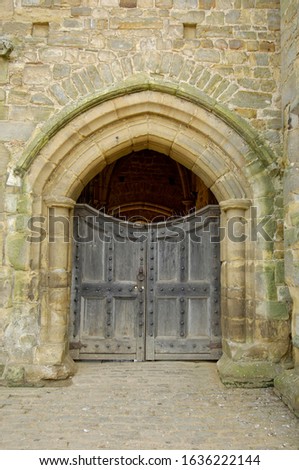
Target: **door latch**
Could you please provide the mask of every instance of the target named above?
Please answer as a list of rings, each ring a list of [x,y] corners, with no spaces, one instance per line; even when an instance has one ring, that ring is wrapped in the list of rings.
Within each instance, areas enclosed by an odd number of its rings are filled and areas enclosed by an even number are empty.
[[[144,281],[145,276],[144,275],[143,267],[141,266],[140,265],[139,270],[137,277],[138,281]]]

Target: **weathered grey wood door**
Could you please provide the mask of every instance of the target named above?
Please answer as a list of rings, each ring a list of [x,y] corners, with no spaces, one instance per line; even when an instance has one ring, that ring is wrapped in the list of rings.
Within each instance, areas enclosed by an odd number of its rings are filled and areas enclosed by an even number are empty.
[[[70,325],[70,348],[73,358],[90,358],[102,360],[185,360],[216,359],[220,357],[221,349],[220,314],[220,263],[218,234],[219,224],[219,210],[217,206],[209,206],[196,214],[182,219],[145,226],[127,223],[102,214],[86,205],[77,205],[75,210],[73,264]]]

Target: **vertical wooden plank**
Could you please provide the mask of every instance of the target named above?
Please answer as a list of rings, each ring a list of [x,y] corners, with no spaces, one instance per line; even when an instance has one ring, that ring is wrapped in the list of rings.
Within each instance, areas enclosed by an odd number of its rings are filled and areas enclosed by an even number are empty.
[[[187,339],[193,338],[192,339],[210,336],[210,318],[207,299],[205,298],[189,298],[188,301],[187,326]]]
[[[97,298],[82,298],[82,307],[81,314],[82,318],[81,325],[81,338],[83,339],[93,337],[105,339],[105,334],[106,304],[106,300]]]
[[[156,298],[156,310],[155,321],[156,325],[155,332],[155,338],[163,337],[172,338],[179,338],[179,315],[177,303],[177,298]]]

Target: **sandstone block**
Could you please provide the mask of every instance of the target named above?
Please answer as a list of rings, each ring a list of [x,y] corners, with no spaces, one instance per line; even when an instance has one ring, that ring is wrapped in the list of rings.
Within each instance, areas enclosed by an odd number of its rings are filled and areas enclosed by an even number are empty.
[[[256,8],[267,9],[272,9],[276,8],[279,9],[280,5],[280,0],[256,0],[255,2],[255,6]]]
[[[47,96],[41,93],[37,93],[31,96],[30,102],[35,105],[47,106],[51,106],[53,105],[53,101]]]
[[[213,8],[215,8],[216,4],[216,0],[199,0],[198,3],[198,8],[201,9],[209,10]]]
[[[247,91],[238,91],[233,97],[231,102],[235,105],[240,107],[251,108],[265,108],[271,105],[272,98],[271,94],[251,92]]]
[[[173,6],[173,0],[155,0],[155,6],[158,8],[167,9],[171,9]]]
[[[33,64],[35,65],[25,65],[24,70],[23,78],[24,84],[33,85],[44,85],[48,84],[51,80],[51,74],[50,67],[47,65],[37,65]]]
[[[0,175],[5,175],[7,170],[7,165],[9,161],[10,157],[10,153],[5,146],[5,145],[0,143]]]
[[[6,84],[8,81],[8,62],[7,60],[0,57],[0,85]]]
[[[8,142],[12,140],[21,141],[27,141],[33,131],[35,127],[34,123],[30,122],[25,122],[10,121],[6,122],[1,122],[0,129],[0,139],[4,142]]]
[[[69,98],[66,95],[63,89],[57,84],[55,84],[50,87],[50,91],[51,91],[53,95],[56,99],[61,105],[65,105],[69,102]]]
[[[24,367],[20,366],[16,366],[10,365],[5,369],[4,374],[4,378],[8,385],[11,386],[20,386],[24,385],[25,379],[25,371]]]
[[[90,16],[92,13],[92,9],[88,7],[72,7],[71,10],[71,15],[74,16]]]
[[[13,267],[17,270],[27,270],[29,266],[29,249],[30,247],[26,234],[20,233],[12,233],[7,236],[6,243],[6,252],[8,260],[12,267]]]
[[[111,39],[107,42],[109,42],[109,48],[116,51],[128,51],[132,49],[133,47],[133,42],[127,40],[117,39]]]
[[[220,61],[220,52],[212,49],[200,49],[196,51],[195,56],[196,60],[201,61],[199,62],[219,63]]]
[[[68,31],[62,32],[56,31],[55,33],[50,31],[48,41],[48,45],[59,46],[85,47],[88,45],[88,35],[84,33],[78,31],[66,32]]]

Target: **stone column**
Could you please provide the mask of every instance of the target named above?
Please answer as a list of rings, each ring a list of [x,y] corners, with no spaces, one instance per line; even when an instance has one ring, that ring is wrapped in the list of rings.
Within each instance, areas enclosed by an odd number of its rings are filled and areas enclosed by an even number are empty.
[[[222,319],[223,341],[223,349],[227,356],[234,359],[234,356],[238,354],[238,345],[246,341],[246,298],[245,286],[246,276],[245,272],[246,266],[246,253],[247,225],[246,212],[250,205],[250,201],[246,199],[237,199],[225,201],[220,203],[221,211],[221,224],[224,240],[222,241],[221,258],[221,265],[222,273],[221,277],[222,293]]]
[[[274,377],[281,371],[282,366],[260,355],[260,343],[252,337],[252,331],[248,331],[248,327],[255,318],[257,313],[252,291],[252,287],[255,283],[256,274],[250,263],[249,257],[253,242],[250,238],[251,224],[249,213],[251,201],[244,199],[223,201],[220,205],[222,212],[222,248],[221,252],[222,272],[221,282],[222,286],[222,313],[223,355],[218,363],[218,370],[222,381],[226,384],[247,387],[260,387],[272,385]],[[247,293],[247,285],[249,290]]]
[[[45,368],[46,378],[60,378],[64,375],[67,376],[72,367],[72,362],[68,356],[68,328],[70,287],[71,253],[72,225],[71,216],[75,201],[69,198],[60,197],[58,198],[50,198],[44,199],[48,213],[48,225],[47,258],[48,269],[44,281],[44,295],[42,301],[41,324],[41,343],[36,352],[36,363],[42,366],[48,366]]]

